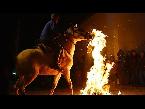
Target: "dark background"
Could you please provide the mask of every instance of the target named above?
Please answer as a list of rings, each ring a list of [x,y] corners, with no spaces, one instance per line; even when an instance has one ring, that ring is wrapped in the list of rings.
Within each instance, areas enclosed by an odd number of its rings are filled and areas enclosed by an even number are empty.
[[[53,2],[35,1],[29,2],[25,1],[3,1],[5,2],[0,4],[0,39],[0,51],[1,49],[0,56],[0,62],[1,60],[0,67],[0,94],[8,94],[8,89],[11,78],[11,72],[14,70],[15,66],[15,58],[18,53],[24,49],[33,47],[35,45],[35,41],[39,38],[41,31],[45,24],[50,18],[50,13],[54,12],[58,12],[63,13],[64,22],[71,22],[69,21],[80,24],[79,23],[83,22],[84,19],[86,19],[94,13],[99,12],[99,13],[106,12],[138,12],[144,12],[144,3],[139,1],[136,2],[131,0],[128,0],[124,2],[122,1],[115,1],[114,3],[114,0],[108,1],[104,0],[104,1],[100,0],[96,1],[92,0],[92,1],[86,3],[85,1],[81,2],[77,1],[57,1]]]

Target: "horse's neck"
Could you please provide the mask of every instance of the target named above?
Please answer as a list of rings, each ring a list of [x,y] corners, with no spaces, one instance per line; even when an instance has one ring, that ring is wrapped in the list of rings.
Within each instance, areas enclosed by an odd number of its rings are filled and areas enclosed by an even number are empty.
[[[87,40],[82,38],[81,40],[81,38],[79,39],[71,37],[70,36],[70,40],[69,38],[68,40],[64,47],[71,56],[73,56],[75,51],[75,46],[77,42],[84,40]]]
[[[65,44],[64,48],[72,57],[74,55],[75,47],[76,41],[75,41],[71,39],[69,39],[69,41]]]
[[[73,43],[72,46],[70,50],[71,57],[72,55],[73,57],[75,49],[75,45]]]

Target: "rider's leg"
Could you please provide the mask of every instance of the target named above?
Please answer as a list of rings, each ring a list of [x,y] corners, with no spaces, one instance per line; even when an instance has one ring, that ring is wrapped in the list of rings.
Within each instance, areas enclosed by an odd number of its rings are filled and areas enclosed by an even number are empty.
[[[59,61],[60,50],[59,46],[55,46],[54,49],[55,47],[54,60],[52,66],[53,68],[61,72],[62,71],[60,66],[59,65],[58,61]]]

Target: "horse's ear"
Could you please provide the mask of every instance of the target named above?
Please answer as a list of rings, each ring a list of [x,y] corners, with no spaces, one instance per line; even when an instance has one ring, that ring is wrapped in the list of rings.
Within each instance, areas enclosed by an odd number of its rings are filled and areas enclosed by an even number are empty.
[[[84,36],[85,36],[86,39],[93,39],[93,35],[92,35],[87,32],[86,32]]]
[[[77,25],[77,24],[73,27],[74,29],[74,31],[78,31],[79,29]]]
[[[74,31],[72,27],[69,27],[66,32],[67,34],[72,35],[73,35]]]
[[[68,27],[66,29],[66,34],[71,35],[73,35],[74,31],[74,27],[73,23],[70,22],[68,25]]]

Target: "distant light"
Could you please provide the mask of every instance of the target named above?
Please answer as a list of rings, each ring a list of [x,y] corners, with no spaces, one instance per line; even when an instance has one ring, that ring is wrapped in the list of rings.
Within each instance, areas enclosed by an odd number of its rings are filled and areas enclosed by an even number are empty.
[[[14,75],[16,75],[16,72],[11,73]]]
[[[106,26],[104,25],[104,27],[108,27]]]
[[[77,27],[77,24],[74,26]]]
[[[121,95],[121,92],[119,90],[118,95]]]

